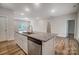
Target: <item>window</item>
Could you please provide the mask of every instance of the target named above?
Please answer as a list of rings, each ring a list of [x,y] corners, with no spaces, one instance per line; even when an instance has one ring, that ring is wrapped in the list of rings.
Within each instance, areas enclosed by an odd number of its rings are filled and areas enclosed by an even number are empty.
[[[18,24],[18,28],[19,32],[28,32],[30,29],[30,21],[19,21]]]

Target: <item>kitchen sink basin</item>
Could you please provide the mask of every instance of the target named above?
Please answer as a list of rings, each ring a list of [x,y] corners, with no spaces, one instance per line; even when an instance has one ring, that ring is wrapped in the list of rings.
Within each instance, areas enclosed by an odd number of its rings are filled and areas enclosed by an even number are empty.
[[[29,34],[35,34],[32,32],[24,32],[22,33]]]

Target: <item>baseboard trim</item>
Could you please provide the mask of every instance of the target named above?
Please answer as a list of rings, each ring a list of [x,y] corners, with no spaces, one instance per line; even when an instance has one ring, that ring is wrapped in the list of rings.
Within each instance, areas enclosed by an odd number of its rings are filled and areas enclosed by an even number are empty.
[[[3,41],[0,41],[0,43],[7,42],[9,41],[7,40]]]

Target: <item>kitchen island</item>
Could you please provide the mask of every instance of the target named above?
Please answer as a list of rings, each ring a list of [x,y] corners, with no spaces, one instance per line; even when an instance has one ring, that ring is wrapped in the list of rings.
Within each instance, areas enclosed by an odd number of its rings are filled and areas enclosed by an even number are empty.
[[[35,32],[37,33],[32,33],[22,32],[24,33],[15,32],[19,35],[21,35],[27,37],[27,41],[26,45],[29,45],[27,46],[28,50],[28,54],[31,55],[53,55],[54,53],[54,42],[56,35],[57,34],[45,33],[37,32],[39,33]],[[23,38],[22,37],[22,39],[23,39]]]

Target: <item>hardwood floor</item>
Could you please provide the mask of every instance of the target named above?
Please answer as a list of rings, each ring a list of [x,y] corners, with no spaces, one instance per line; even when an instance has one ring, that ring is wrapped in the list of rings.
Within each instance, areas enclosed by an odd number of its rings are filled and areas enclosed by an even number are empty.
[[[21,48],[19,47],[18,46],[15,42],[16,41],[6,41],[4,42],[0,42],[0,55],[24,55],[26,54],[22,51],[24,50],[19,49]]]
[[[79,42],[78,44],[77,40],[73,39],[69,39],[60,37],[57,37],[55,40],[55,51],[56,53],[54,54],[58,55],[62,54],[63,55],[76,55],[74,54],[79,55]],[[0,55],[25,55],[24,51],[19,47],[18,46],[15,41],[6,41],[4,42],[0,42]]]
[[[57,37],[55,40],[55,51],[56,53],[54,54],[61,55],[59,54],[64,55],[79,55],[79,43],[76,39],[70,38]]]

